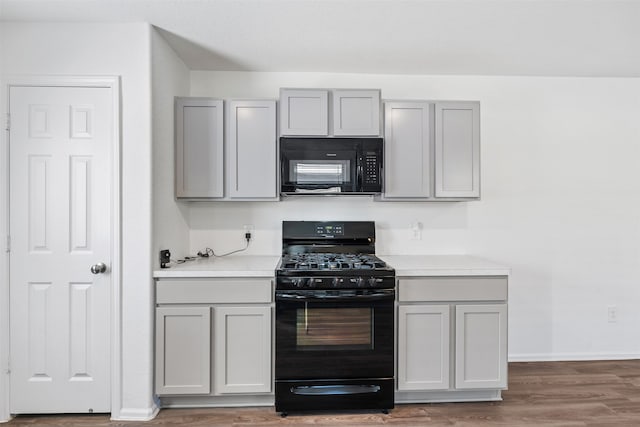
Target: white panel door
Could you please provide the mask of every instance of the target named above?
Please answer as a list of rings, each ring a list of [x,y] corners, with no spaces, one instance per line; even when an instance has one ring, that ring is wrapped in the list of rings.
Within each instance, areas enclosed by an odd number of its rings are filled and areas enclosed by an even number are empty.
[[[233,100],[228,102],[229,110],[228,143],[228,169],[229,197],[233,199],[276,199],[278,194],[277,187],[276,103],[272,100]]]
[[[456,305],[456,323],[455,388],[462,389],[507,388],[507,304],[491,304],[489,305]]]
[[[400,305],[398,309],[398,390],[402,391],[413,390],[445,390],[449,388],[450,330],[450,305]]]
[[[114,140],[111,88],[36,87],[11,87],[10,92],[10,233],[12,241],[10,257],[10,301],[11,413],[110,412],[110,371],[111,233],[112,177],[111,156]],[[107,271],[93,275],[89,267],[104,262]]]
[[[235,307],[215,307],[214,312],[214,394],[243,393],[259,393],[271,391],[271,306]]]

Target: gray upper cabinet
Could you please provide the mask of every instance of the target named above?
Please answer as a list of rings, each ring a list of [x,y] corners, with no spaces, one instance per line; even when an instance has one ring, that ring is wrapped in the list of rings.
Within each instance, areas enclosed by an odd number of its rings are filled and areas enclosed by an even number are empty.
[[[226,102],[227,111],[224,111],[223,101],[209,98],[176,98],[176,198],[189,200],[277,200],[277,161],[276,100],[231,100]],[[227,117],[226,133],[224,129],[224,117]]]
[[[286,89],[284,88],[280,90],[280,134],[290,136],[327,136],[329,133],[328,120],[328,90],[322,89]]]
[[[280,135],[288,136],[380,136],[380,89],[303,89],[281,88],[280,93]]]
[[[461,200],[480,198],[480,147],[479,102],[457,101],[442,102],[424,101],[385,101],[385,141],[384,190],[380,200]]]
[[[332,91],[333,99],[333,134],[336,136],[376,136],[380,135],[380,91],[372,89],[355,89],[351,90],[341,89],[336,89]]]
[[[479,102],[436,102],[435,107],[435,166],[436,182],[435,193],[436,197],[459,198],[476,198],[480,196],[480,107]]]
[[[233,199],[270,199],[274,200],[278,198],[277,185],[276,102],[272,100],[228,100],[229,122],[227,136],[227,168],[228,198]]]
[[[223,139],[223,101],[207,98],[175,98],[176,151],[176,166],[175,193],[177,198],[200,199],[223,197],[224,187],[223,178],[224,174]]]
[[[385,102],[385,124],[384,181],[385,185],[384,192],[384,199],[396,199],[429,198],[431,194],[431,151],[430,147],[431,133],[430,111],[434,108],[428,102],[416,101]]]

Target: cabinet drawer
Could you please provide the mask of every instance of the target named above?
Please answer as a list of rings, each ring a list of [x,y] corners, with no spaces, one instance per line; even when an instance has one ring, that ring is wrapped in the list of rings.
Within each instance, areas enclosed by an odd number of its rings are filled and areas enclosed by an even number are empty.
[[[496,301],[507,300],[507,284],[508,280],[506,276],[479,276],[467,277],[454,276],[450,277],[437,277],[403,278],[398,279],[399,301],[403,302],[434,301]]]
[[[267,278],[254,279],[231,278],[227,279],[192,279],[158,280],[156,284],[156,304],[170,304],[191,303],[204,304],[227,303],[270,303],[272,299],[271,279]]]

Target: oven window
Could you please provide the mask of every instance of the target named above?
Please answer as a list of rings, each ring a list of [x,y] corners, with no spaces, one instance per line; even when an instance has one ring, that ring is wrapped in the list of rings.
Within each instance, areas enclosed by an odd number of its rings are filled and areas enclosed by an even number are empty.
[[[337,184],[349,183],[350,179],[350,160],[289,160],[289,181],[300,184],[322,184],[324,183]]]
[[[338,351],[345,350],[369,350],[373,348],[373,308],[302,308],[297,310],[296,321],[296,344],[298,350],[307,350],[311,351],[330,350]]]

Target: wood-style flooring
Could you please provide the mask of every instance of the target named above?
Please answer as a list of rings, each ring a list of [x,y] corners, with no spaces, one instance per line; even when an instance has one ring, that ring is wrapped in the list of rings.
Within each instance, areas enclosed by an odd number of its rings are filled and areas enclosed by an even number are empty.
[[[640,360],[619,361],[553,362],[509,363],[509,389],[503,392],[503,401],[487,403],[460,403],[399,405],[387,415],[376,412],[354,413],[323,413],[303,415],[292,414],[283,419],[270,407],[259,408],[163,409],[155,419],[146,423],[110,421],[107,415],[18,416],[5,425],[9,427],[30,425],[35,426],[95,427],[106,426],[260,426],[371,426],[378,425],[401,426],[624,426],[640,426]]]

